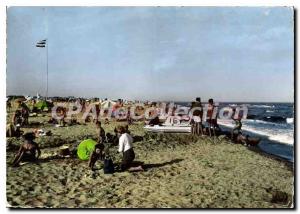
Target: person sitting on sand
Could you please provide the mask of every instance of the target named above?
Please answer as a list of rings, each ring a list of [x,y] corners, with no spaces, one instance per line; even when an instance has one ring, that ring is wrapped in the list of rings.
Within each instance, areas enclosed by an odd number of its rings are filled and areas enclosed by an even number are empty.
[[[10,101],[8,99],[7,104],[7,108],[8,112],[10,112],[12,108],[12,105]]]
[[[234,120],[235,124],[235,125],[232,130],[231,133],[231,140],[235,139],[234,138],[234,135],[235,133],[240,134],[241,132],[241,131],[242,126],[241,117],[236,118],[236,120],[233,116],[232,119]]]
[[[108,118],[105,118],[104,124],[109,125],[109,121]]]
[[[20,106],[21,108],[22,123],[22,127],[24,125],[28,125],[29,123],[28,121],[30,109],[28,107],[25,103],[21,102]]]
[[[120,168],[121,166],[121,171],[129,170],[130,172],[137,171],[142,171],[144,170],[141,165],[136,167],[132,167],[133,160],[135,159],[135,154],[133,148],[133,138],[128,134],[123,126],[118,126],[117,129],[119,136],[120,134],[119,143],[119,147],[118,151],[123,154],[122,162]]]
[[[67,115],[67,109],[63,107],[58,107],[57,109],[58,113],[58,117],[57,118],[53,118],[55,122],[56,120],[57,122],[60,126],[65,126],[66,122],[65,119]]]
[[[103,152],[104,148],[104,144],[102,143],[97,143],[95,146],[94,151],[91,153],[88,165],[92,171],[93,169],[94,171],[94,166],[97,160],[103,160],[104,158],[104,154]]]
[[[249,135],[244,136],[243,134],[238,134],[237,138],[236,139],[236,143],[241,144],[248,146],[250,145],[251,146],[257,146],[261,140],[261,138],[254,137],[250,137]]]
[[[32,161],[32,162],[38,160],[41,154],[41,152],[37,143],[33,141],[35,137],[34,133],[27,133],[23,135],[23,137],[25,141],[20,147],[20,148],[12,164],[14,166],[18,166],[21,161],[23,160]],[[38,153],[36,157],[36,152]]]
[[[17,137],[17,138],[21,136],[23,132],[23,131],[20,130],[20,125],[14,125],[10,123],[8,125],[7,123],[6,130],[6,137]]]
[[[22,117],[22,115],[21,110],[17,109],[14,113],[12,119],[12,123],[15,127],[17,124],[21,125],[23,120]]]
[[[161,125],[161,123],[159,119],[159,116],[156,116],[156,117],[150,120],[149,123],[150,126]]]
[[[102,122],[98,121],[96,123],[97,136],[98,138],[98,143],[104,143],[104,142],[106,138],[104,129],[101,127],[101,123]]]

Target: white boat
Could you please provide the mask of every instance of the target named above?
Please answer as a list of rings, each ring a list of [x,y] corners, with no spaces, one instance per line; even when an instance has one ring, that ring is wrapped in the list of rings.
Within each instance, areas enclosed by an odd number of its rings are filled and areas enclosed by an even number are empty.
[[[180,117],[176,116],[169,116],[166,120],[162,125],[155,125],[153,126],[147,125],[143,128],[147,131],[152,132],[157,132],[174,133],[190,133],[191,131],[191,127],[189,121],[184,121],[180,120]]]
[[[147,125],[143,128],[147,131],[152,132],[156,132],[173,133],[190,133],[191,131],[191,127],[187,126],[161,126],[157,125],[153,126]]]

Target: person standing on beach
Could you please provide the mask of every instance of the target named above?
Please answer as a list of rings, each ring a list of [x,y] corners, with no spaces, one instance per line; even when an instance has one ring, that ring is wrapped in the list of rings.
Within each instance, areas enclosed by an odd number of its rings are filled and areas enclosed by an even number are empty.
[[[100,121],[97,121],[96,124],[97,135],[98,139],[98,143],[104,143],[105,139],[106,139],[105,130],[102,128],[101,123]]]
[[[209,136],[213,136],[211,134],[211,128],[212,128],[214,136],[216,136],[215,129],[216,128],[218,128],[217,119],[218,118],[214,118],[214,113],[215,107],[214,102],[212,98],[211,97],[208,101],[207,119],[207,121],[206,121],[208,125]]]
[[[130,125],[132,124],[132,120],[131,116],[130,107],[128,107],[127,110],[126,121],[127,119],[127,124]]]
[[[123,154],[122,162],[120,168],[121,166],[121,171],[124,171],[128,169],[130,172],[137,171],[143,171],[143,169],[141,165],[136,167],[132,167],[133,160],[135,159],[135,154],[133,148],[133,139],[130,134],[126,133],[126,131],[125,127],[121,126],[117,127],[117,129],[119,137],[119,147],[118,151]]]
[[[197,97],[195,102],[192,103],[191,110],[195,109],[193,108],[198,108],[193,111],[193,119],[192,117],[193,123],[193,132],[197,135],[199,136],[200,134],[203,135],[202,119],[203,117],[203,108],[201,102],[201,98],[199,97]]]

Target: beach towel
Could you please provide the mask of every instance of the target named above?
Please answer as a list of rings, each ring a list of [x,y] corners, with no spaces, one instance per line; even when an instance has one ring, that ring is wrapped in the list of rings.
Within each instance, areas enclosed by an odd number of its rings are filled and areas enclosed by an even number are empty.
[[[79,159],[84,160],[89,160],[90,155],[93,151],[97,142],[91,139],[89,139],[82,141],[78,146],[77,150],[77,154],[79,158]]]

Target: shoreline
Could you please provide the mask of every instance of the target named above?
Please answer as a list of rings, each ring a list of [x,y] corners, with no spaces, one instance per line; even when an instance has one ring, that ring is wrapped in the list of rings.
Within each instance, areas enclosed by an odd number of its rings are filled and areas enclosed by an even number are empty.
[[[262,139],[262,141],[261,141],[256,149],[261,150],[258,152],[260,152],[267,155],[274,156],[274,158],[281,159],[279,160],[290,162],[288,163],[293,164],[294,162],[294,160],[289,159],[294,157],[292,154],[290,158],[288,157],[284,157],[284,155],[282,154],[275,153],[279,151],[272,151],[272,149],[271,148],[267,149],[268,148],[263,149],[259,146],[266,143],[271,144],[285,148],[292,148],[293,152],[294,150],[294,144],[283,143],[281,142],[268,139],[268,136],[245,130],[241,129],[244,134],[250,135],[248,136],[258,137]],[[228,131],[230,132],[232,127],[231,126],[220,123],[219,124],[223,131],[228,132]]]

